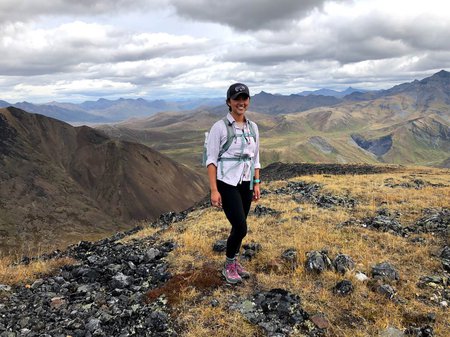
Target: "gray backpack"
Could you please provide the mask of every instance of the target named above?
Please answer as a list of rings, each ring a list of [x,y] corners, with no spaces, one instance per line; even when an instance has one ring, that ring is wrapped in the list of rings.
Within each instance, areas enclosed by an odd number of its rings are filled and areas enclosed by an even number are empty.
[[[233,140],[237,138],[233,124],[229,122],[229,121],[225,116],[222,120],[225,124],[227,131],[227,140],[219,152],[219,154],[218,159],[221,160],[222,155],[228,150],[231,145],[233,141]],[[209,133],[210,132],[205,132],[205,138],[203,152],[202,165],[204,166],[206,165],[207,155],[207,144]],[[256,134],[253,127],[252,123],[249,120],[249,125],[250,137],[251,135],[256,143]],[[233,160],[241,160],[240,156],[235,158],[228,158],[226,159]]]

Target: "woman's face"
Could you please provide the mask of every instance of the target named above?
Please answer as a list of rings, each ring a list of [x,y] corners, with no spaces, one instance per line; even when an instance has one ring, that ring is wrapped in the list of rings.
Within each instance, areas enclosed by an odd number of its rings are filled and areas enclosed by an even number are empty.
[[[229,107],[230,105],[232,111],[231,112],[236,114],[239,115],[243,115],[246,111],[249,105],[250,101],[250,100],[249,96],[244,95],[240,95],[235,99],[230,99],[229,102]]]

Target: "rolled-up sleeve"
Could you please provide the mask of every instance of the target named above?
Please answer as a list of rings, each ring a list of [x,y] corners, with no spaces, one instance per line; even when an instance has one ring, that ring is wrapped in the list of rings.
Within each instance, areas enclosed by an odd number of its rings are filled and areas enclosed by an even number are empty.
[[[217,121],[211,128],[211,129],[208,135],[207,142],[206,152],[207,156],[206,163],[206,167],[213,163],[217,168],[218,164],[218,158],[220,149],[221,139],[220,125]]]

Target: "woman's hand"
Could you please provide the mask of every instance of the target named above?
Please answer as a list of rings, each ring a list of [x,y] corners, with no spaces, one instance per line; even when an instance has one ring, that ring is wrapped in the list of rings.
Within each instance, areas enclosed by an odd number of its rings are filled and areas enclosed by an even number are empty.
[[[258,184],[254,184],[253,189],[253,201],[257,201],[259,200],[261,195],[260,192],[260,185]]]
[[[222,206],[222,201],[220,193],[216,190],[217,191],[211,191],[211,205],[215,207],[221,208]]]

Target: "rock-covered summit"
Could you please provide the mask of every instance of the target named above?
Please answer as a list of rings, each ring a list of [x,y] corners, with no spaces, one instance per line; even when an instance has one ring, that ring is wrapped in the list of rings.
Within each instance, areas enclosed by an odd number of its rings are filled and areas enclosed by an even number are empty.
[[[376,174],[346,175],[323,173],[270,182],[264,180],[261,202],[252,205],[249,216],[249,235],[241,251],[241,260],[253,276],[238,286],[229,286],[219,278],[223,260],[224,240],[230,227],[221,210],[209,207],[209,202],[205,201],[183,212],[162,214],[157,221],[144,226],[148,234],[142,236],[141,227],[97,242],[83,241],[63,251],[56,251],[41,258],[70,257],[77,261],[50,275],[40,275],[36,281],[14,286],[0,285],[0,336],[180,336],[184,335],[207,336],[214,334],[237,337],[250,336],[288,337],[295,336],[347,336],[353,333],[374,336],[442,336],[449,325],[447,312],[450,299],[449,276],[450,254],[448,238],[449,210],[442,196],[448,193],[448,175],[442,171],[431,173],[420,169],[406,170]],[[21,264],[31,263],[33,259],[22,259]]]

